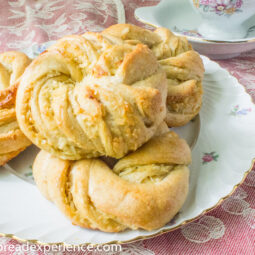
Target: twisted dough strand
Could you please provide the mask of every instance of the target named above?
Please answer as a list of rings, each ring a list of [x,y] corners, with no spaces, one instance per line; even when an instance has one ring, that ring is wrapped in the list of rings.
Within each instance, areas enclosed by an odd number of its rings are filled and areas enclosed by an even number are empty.
[[[44,196],[56,204],[61,211],[76,225],[88,228],[97,229],[108,232],[117,232],[122,231],[127,228],[135,229],[140,228],[147,230],[157,229],[161,227],[171,220],[181,207],[186,197],[188,190],[189,169],[187,167],[191,160],[190,150],[185,141],[181,139],[173,132],[168,132],[152,139],[136,151],[119,160],[112,170],[100,159],[86,159],[73,162],[59,159],[42,150],[37,156],[33,166],[33,173],[37,186]]]
[[[204,71],[203,63],[198,53],[193,50],[187,39],[183,37],[175,36],[172,32],[165,28],[157,28],[154,32],[129,24],[117,24],[106,29],[101,33],[105,36],[111,36],[120,40],[115,43],[128,43],[134,45],[141,42],[147,45],[154,53],[163,69],[166,71],[168,83],[167,108],[166,123],[171,127],[184,125],[198,114],[202,103],[202,82]]]
[[[73,160],[101,156],[122,157],[130,151],[134,151],[153,136],[157,128],[165,117],[166,111],[165,101],[166,97],[166,80],[165,73],[160,67],[152,51],[146,46],[142,44],[131,45],[123,43],[116,44],[117,39],[110,36],[103,36],[97,33],[87,33],[82,36],[68,36],[63,38],[32,62],[22,77],[17,95],[17,116],[21,129],[36,145],[58,157]]]

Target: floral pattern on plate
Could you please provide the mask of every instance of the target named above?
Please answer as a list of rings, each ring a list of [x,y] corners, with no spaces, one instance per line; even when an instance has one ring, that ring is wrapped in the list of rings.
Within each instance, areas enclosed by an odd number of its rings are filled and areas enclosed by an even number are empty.
[[[188,29],[178,28],[176,25],[173,29],[173,31],[184,35],[186,36],[190,36],[202,38],[202,35],[195,29]]]
[[[246,115],[253,110],[250,108],[242,108],[238,105],[235,105],[231,111],[231,115],[238,116],[242,115]]]
[[[202,158],[202,163],[203,165],[213,161],[217,161],[217,160],[219,156],[219,155],[215,153],[217,152],[211,152],[209,153],[204,153],[204,156]]]

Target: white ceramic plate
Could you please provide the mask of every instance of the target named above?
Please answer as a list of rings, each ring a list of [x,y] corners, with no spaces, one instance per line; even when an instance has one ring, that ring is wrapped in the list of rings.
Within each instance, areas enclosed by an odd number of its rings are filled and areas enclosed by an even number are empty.
[[[145,7],[139,8],[135,10],[135,17],[142,22],[155,26],[161,26],[169,28],[177,35],[185,35],[188,39],[194,48],[196,50],[202,54],[214,59],[224,59],[233,57],[250,50],[255,49],[255,15],[245,22],[244,25],[247,31],[247,37],[233,40],[223,41],[219,38],[218,40],[210,40],[200,35],[197,31],[198,26],[202,21],[201,17],[194,10],[188,0],[163,0],[156,6]]]
[[[22,240],[39,240],[39,243],[61,243],[77,245],[87,243],[99,244],[111,242],[120,243],[147,238],[165,232],[175,229],[214,207],[225,197],[229,195],[242,180],[247,172],[251,167],[255,152],[255,107],[250,97],[236,79],[218,65],[207,58],[203,57],[206,70],[204,82],[204,103],[200,114],[201,122],[201,129],[197,143],[192,152],[193,161],[191,166],[190,189],[186,203],[172,222],[160,229],[148,232],[139,230],[122,232],[114,234],[80,228],[71,224],[54,205],[43,198],[35,186],[28,183],[13,175],[6,169],[2,168],[0,172],[0,232]],[[26,172],[25,178],[31,178],[31,170],[29,166],[33,160],[36,152],[32,146],[23,154],[11,161],[9,165],[14,171],[22,174]],[[176,129],[180,134],[188,139],[190,143],[194,142],[199,126],[199,118],[195,122],[191,122],[188,126]],[[28,53],[36,55],[48,45],[41,45],[30,49]]]

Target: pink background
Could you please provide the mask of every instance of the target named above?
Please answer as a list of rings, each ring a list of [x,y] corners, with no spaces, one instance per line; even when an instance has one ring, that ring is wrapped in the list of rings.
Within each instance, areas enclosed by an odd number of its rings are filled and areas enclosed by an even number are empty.
[[[222,254],[255,254],[255,167],[248,176],[243,184],[237,189],[235,193],[222,204],[212,211],[194,222],[175,231],[151,239],[124,245],[122,254]],[[0,52],[8,50],[19,50],[30,46],[36,44],[59,38],[67,34],[82,33],[88,30],[99,31],[108,26],[117,22],[117,16],[115,6],[111,0],[102,1],[98,0],[42,0],[38,1],[30,0],[1,0],[0,5]],[[220,65],[228,70],[233,75],[246,87],[249,94],[255,99],[255,51],[243,54],[239,57],[229,60],[217,61]],[[141,25],[134,17],[134,9],[140,6],[150,5],[154,5],[160,1],[148,0],[123,0],[125,7],[127,23],[131,23]],[[0,246],[7,248],[9,244],[18,245],[20,243],[12,239],[2,237],[0,240]],[[6,252],[0,250],[0,254],[44,254],[41,252]],[[75,254],[72,252],[50,252],[49,254]],[[87,254],[100,254],[94,252]]]

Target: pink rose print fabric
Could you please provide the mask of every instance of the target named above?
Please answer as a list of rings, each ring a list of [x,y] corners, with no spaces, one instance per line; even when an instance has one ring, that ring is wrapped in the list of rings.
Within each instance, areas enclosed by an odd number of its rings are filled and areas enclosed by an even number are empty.
[[[144,254],[148,255],[155,254],[208,254],[255,254],[255,169],[254,167],[242,185],[227,199],[215,209],[195,221],[172,232],[150,239],[123,245],[121,253],[104,253],[108,254]],[[83,33],[88,30],[99,31],[117,22],[117,12],[115,2],[110,0],[5,0],[0,2],[0,48],[1,52],[8,50],[18,50],[51,40],[55,40],[67,34]],[[242,83],[255,101],[255,51],[241,55],[234,59],[218,61],[221,66],[225,68]],[[156,0],[123,0],[126,17],[126,22],[138,25],[147,26],[137,21],[134,16],[134,11],[137,7],[155,5],[160,1]],[[230,3],[237,9],[242,7],[242,0],[229,1],[225,0],[203,0],[199,4],[209,5],[213,8],[218,8],[221,4],[226,9]],[[212,164],[221,156],[215,151],[206,151],[201,157],[201,164]],[[0,237],[0,247],[17,246],[22,244],[17,241],[6,237]],[[43,251],[11,252],[0,249],[0,255],[24,254],[29,255],[42,255]],[[236,104],[230,114],[235,115],[242,115],[249,114],[249,110]],[[100,254],[93,252],[81,253],[71,252],[51,252],[47,254]]]

